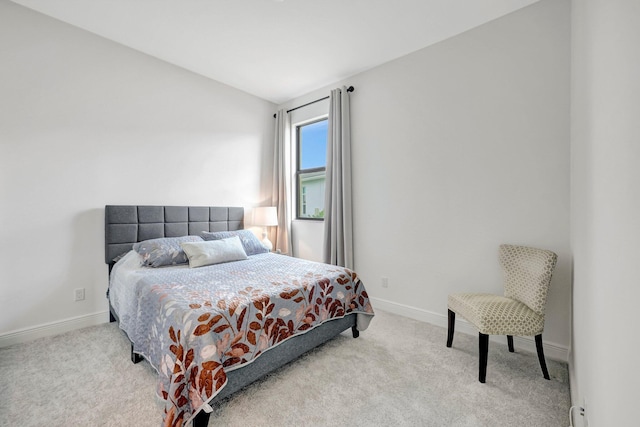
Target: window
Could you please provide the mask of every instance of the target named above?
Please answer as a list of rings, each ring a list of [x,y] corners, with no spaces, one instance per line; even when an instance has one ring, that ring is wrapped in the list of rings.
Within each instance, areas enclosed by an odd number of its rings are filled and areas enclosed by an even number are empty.
[[[328,122],[327,118],[296,126],[297,156],[296,178],[297,184],[297,219],[324,219],[324,201],[326,173],[326,151]]]

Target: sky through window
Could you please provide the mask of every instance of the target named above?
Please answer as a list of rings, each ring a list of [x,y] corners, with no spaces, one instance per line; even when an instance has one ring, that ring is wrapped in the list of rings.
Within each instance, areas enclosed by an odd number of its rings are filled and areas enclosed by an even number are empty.
[[[301,150],[300,169],[310,169],[326,166],[326,149],[328,122],[326,119],[318,122],[300,127]]]

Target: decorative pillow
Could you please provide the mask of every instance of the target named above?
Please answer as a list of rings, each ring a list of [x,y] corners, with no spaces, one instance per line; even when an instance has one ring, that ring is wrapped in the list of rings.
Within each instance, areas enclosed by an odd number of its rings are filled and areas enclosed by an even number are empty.
[[[202,238],[198,236],[181,236],[183,237],[162,238],[152,239],[133,244],[133,249],[141,255],[143,259],[143,265],[151,267],[159,267],[169,265],[175,265],[187,263],[188,259],[180,244],[186,242],[201,242]]]
[[[238,235],[230,238],[217,240],[187,243],[180,244],[189,259],[189,264],[190,268],[248,259]]]
[[[201,233],[202,238],[206,241],[223,239],[236,236],[239,237],[245,251],[248,256],[269,252],[269,250],[263,246],[259,239],[249,230],[238,230],[236,231],[206,232]]]

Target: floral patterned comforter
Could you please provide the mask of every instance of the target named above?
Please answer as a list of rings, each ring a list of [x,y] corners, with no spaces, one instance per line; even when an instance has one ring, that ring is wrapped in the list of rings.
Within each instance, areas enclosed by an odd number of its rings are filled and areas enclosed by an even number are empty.
[[[165,403],[163,426],[185,426],[226,384],[226,372],[253,360],[269,348],[325,322],[352,313],[358,313],[358,330],[365,330],[374,314],[366,290],[356,274],[348,269],[270,253],[251,256],[246,260],[192,269],[185,266],[158,268],[140,267],[137,254],[132,251],[113,268],[110,285],[110,300],[120,319],[120,324],[134,344],[134,351],[143,355],[159,373],[159,394]]]

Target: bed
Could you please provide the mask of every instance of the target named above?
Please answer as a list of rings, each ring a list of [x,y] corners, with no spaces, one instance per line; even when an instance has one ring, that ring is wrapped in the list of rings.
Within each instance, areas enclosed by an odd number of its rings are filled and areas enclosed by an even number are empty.
[[[193,425],[198,427],[207,426],[212,405],[350,328],[355,339],[367,326],[374,314],[364,286],[355,273],[347,269],[262,251],[252,245],[251,232],[244,229],[244,209],[236,207],[106,205],[105,210],[105,261],[109,266],[110,284],[108,294],[111,321],[117,321],[131,342],[131,358],[135,364],[145,357],[159,374],[158,395],[164,401],[163,424],[168,426]],[[201,236],[244,247],[245,258],[193,268],[183,262],[155,267],[140,265],[148,262],[144,250],[148,242],[187,241],[184,249],[201,245]]]

